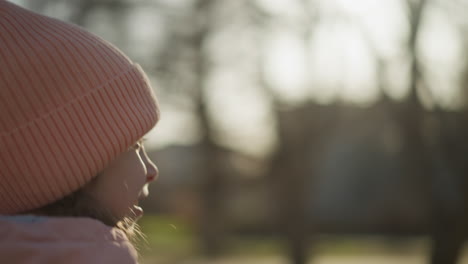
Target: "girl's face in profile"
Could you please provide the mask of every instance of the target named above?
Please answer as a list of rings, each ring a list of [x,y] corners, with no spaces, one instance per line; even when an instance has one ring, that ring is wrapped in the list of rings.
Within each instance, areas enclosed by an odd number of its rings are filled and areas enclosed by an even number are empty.
[[[137,218],[143,215],[142,209],[138,206],[138,200],[144,198],[149,195],[147,187],[149,183],[157,178],[158,174],[157,167],[149,158],[140,140],[132,147],[112,161],[99,175],[89,189],[91,195],[101,203],[104,208],[108,209],[112,215],[122,220],[124,217]]]

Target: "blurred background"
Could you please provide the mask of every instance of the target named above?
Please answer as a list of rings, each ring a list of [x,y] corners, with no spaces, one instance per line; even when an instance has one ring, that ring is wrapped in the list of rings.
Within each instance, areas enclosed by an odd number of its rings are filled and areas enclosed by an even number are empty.
[[[60,1],[56,0],[17,1],[13,2],[40,13],[77,24],[113,43],[144,68],[151,80],[161,105],[162,119],[156,128],[148,134],[146,147],[160,171],[160,179],[150,187],[151,195],[144,203],[145,216],[140,223],[148,241],[141,244],[142,263],[289,263],[293,264],[384,263],[418,263],[445,264],[468,263],[464,242],[468,232],[467,187],[468,159],[468,16],[468,1],[458,0],[113,0]]]

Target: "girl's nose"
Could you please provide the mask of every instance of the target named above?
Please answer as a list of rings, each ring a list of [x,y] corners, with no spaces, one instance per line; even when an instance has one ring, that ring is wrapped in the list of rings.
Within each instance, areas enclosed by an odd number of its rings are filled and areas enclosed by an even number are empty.
[[[148,156],[145,150],[143,150],[143,157],[147,172],[146,177],[146,182],[148,183],[153,181],[157,179],[159,175],[159,171],[157,167],[151,160]]]
[[[151,182],[157,179],[159,175],[159,172],[157,167],[152,161],[148,159],[148,162],[146,163],[147,173],[147,183]]]

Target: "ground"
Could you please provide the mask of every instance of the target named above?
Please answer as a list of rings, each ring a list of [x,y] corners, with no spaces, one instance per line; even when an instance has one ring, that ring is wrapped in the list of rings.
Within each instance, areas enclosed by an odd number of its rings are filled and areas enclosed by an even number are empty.
[[[225,253],[220,257],[213,259],[203,258],[197,253],[199,249],[196,237],[189,223],[168,217],[150,216],[141,221],[141,228],[147,237],[147,242],[140,245],[141,264],[271,264],[288,264],[284,251],[284,243],[279,239],[274,237],[230,236],[227,240],[227,248]],[[321,235],[315,239],[315,244],[310,247],[310,259],[308,264],[424,264],[428,263],[430,240],[426,237],[389,238],[389,237],[374,235],[368,236]],[[468,245],[463,253],[459,264],[468,264]]]

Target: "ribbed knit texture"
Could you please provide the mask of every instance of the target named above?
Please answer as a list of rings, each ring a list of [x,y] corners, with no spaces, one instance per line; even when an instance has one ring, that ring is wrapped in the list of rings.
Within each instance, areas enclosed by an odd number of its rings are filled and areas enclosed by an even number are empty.
[[[13,214],[40,207],[68,195],[87,183],[112,160],[132,145],[155,125],[159,116],[156,100],[146,76],[138,65],[134,64],[119,50],[104,40],[78,27],[31,12],[8,2],[0,0],[0,214]]]

